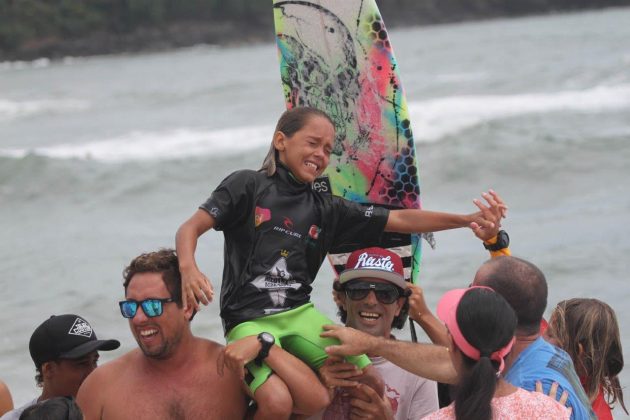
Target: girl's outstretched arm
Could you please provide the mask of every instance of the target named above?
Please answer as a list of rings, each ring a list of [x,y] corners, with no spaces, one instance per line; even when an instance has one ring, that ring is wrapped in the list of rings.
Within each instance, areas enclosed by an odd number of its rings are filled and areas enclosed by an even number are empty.
[[[418,233],[431,232],[459,228],[468,226],[473,222],[478,222],[483,219],[480,212],[467,215],[463,215],[422,210],[414,209],[403,209],[399,210],[391,210],[384,231],[406,233]]]
[[[189,219],[180,226],[176,234],[176,247],[179,263],[179,267],[182,279],[182,299],[184,303],[184,310],[190,305],[198,311],[200,302],[206,305],[212,300],[214,294],[212,285],[207,277],[201,272],[197,266],[194,254],[197,246],[198,238],[204,233],[214,227],[215,219],[205,211],[200,209],[195,212]]]
[[[411,233],[416,233],[433,232],[470,226],[474,223],[482,228],[493,228],[494,224],[488,214],[498,213],[504,215],[507,210],[506,206],[493,190],[489,193],[484,193],[483,196],[488,204],[487,206],[477,199],[472,201],[481,211],[466,215],[437,212],[415,209],[408,209],[394,210],[390,211],[385,230],[390,232]]]

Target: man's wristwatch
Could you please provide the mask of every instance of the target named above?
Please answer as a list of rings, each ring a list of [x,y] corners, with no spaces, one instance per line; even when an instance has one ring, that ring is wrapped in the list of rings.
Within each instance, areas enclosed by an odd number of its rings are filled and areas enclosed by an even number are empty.
[[[274,345],[275,339],[273,335],[267,332],[262,332],[256,337],[261,344],[261,348],[257,356],[254,360],[258,366],[262,365],[263,360],[266,359],[272,346]]]
[[[483,244],[485,248],[490,251],[498,251],[505,248],[509,248],[509,237],[506,231],[500,230],[496,237],[496,242],[492,244],[489,244],[485,242]]]

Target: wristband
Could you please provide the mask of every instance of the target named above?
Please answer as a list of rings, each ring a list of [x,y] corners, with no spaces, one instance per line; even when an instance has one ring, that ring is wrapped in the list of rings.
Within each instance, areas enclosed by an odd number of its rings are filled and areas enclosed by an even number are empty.
[[[506,231],[500,230],[495,238],[492,238],[490,241],[494,240],[494,243],[490,243],[486,242],[483,243],[484,248],[490,251],[498,251],[509,247],[509,236]]]

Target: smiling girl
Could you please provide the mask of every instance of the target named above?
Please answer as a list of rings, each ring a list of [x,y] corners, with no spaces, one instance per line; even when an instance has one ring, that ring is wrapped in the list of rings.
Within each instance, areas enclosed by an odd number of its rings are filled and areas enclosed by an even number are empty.
[[[326,114],[314,108],[298,107],[283,113],[278,122],[270,150],[259,171],[247,170],[236,171],[223,180],[210,197],[177,231],[176,242],[182,277],[182,292],[188,305],[208,304],[214,293],[209,280],[198,268],[194,256],[198,238],[209,229],[223,231],[225,240],[223,278],[221,292],[221,315],[228,343],[243,339],[244,347],[227,346],[226,364],[235,368],[247,364],[246,382],[258,405],[257,418],[265,417],[267,397],[284,395],[282,405],[295,404],[296,394],[274,380],[268,381],[273,372],[263,362],[273,344],[279,345],[315,369],[321,367],[327,357],[323,348],[334,343],[331,339],[320,338],[321,326],[333,322],[315,309],[310,301],[311,285],[328,251],[335,246],[375,242],[384,231],[407,233],[431,232],[468,226],[472,223],[489,227],[493,223],[485,220],[484,213],[504,211],[505,206],[497,195],[484,195],[490,206],[474,201],[481,211],[467,215],[450,214],[411,209],[393,210],[355,203],[336,196],[315,191],[311,185],[328,166],[335,135],[334,125]],[[366,373],[367,382],[378,388],[382,385],[365,355],[350,360]],[[306,411],[294,406],[294,411]],[[321,401],[320,407],[329,401]]]

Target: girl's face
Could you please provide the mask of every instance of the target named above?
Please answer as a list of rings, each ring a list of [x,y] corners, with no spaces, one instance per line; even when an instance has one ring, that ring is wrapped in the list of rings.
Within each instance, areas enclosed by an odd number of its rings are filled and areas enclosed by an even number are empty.
[[[330,122],[325,118],[320,116],[310,116],[304,126],[290,137],[288,137],[281,132],[277,132],[274,138],[274,146],[278,151],[280,161],[286,165],[294,176],[300,181],[306,183],[310,183],[320,176],[329,164],[329,160],[333,145],[335,133],[334,128]]]

